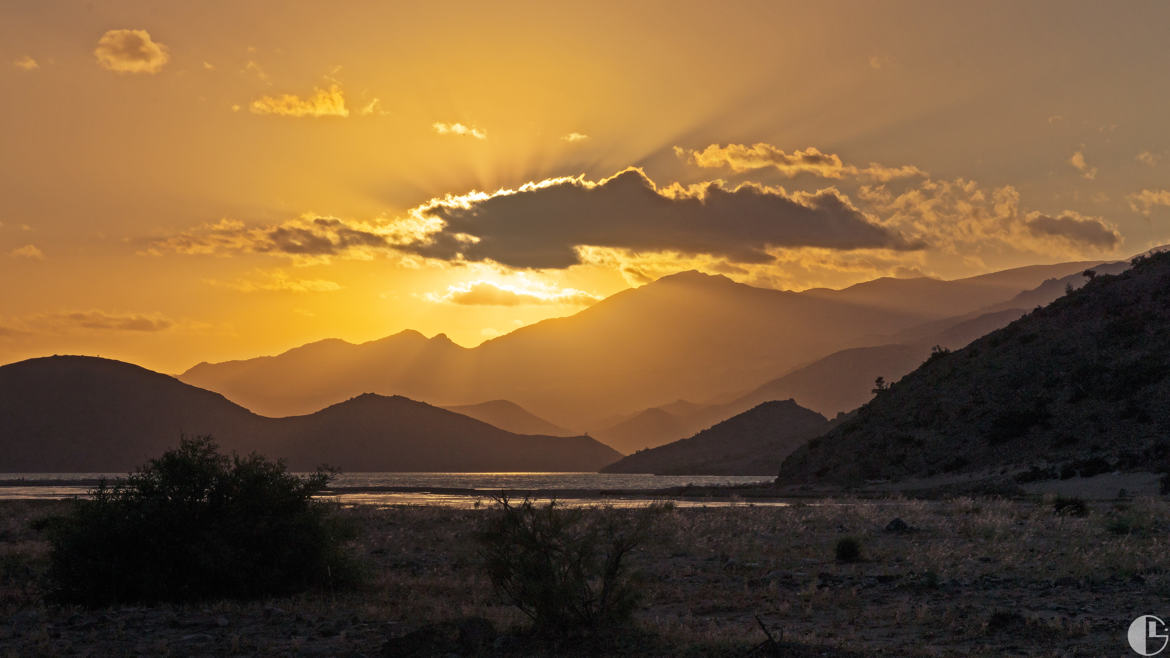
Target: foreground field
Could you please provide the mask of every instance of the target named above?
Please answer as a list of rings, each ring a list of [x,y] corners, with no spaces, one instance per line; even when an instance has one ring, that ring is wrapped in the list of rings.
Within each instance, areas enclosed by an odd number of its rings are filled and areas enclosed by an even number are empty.
[[[646,655],[743,655],[765,639],[756,616],[778,637],[801,648],[787,655],[1124,655],[1126,627],[1139,614],[1168,615],[1170,503],[1151,498],[1089,505],[1083,517],[1076,505],[1057,511],[1053,503],[968,499],[944,501],[827,501],[783,507],[676,508],[659,512],[654,540],[631,557],[644,578],[645,598],[637,619],[642,634],[609,646],[607,652]],[[353,507],[339,511],[359,525],[360,537],[353,547],[366,563],[365,586],[357,591],[320,591],[285,599],[91,610],[50,606],[44,601],[48,545],[34,522],[61,510],[64,502],[0,502],[0,650],[6,655],[70,654],[107,655],[226,654],[379,655],[387,640],[437,622],[483,616],[501,632],[489,654],[532,654],[534,646],[502,632],[523,625],[523,616],[495,594],[480,568],[473,533],[488,509]],[[861,546],[860,561],[838,562],[834,548],[843,537],[854,537]],[[554,647],[547,653],[572,653],[569,647]]]

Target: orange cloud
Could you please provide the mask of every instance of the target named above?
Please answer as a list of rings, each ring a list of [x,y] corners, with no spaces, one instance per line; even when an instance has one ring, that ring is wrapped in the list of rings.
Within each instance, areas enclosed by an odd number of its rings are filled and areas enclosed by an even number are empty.
[[[13,60],[12,65],[16,69],[28,72],[30,72],[40,68],[39,63],[32,57],[28,55],[24,55]]]
[[[838,155],[822,152],[814,147],[789,153],[770,144],[758,143],[753,145],[731,144],[724,146],[713,144],[700,151],[674,147],[675,154],[690,164],[704,168],[728,168],[735,172],[743,172],[771,168],[790,178],[803,174],[809,174],[825,178],[838,179],[854,177],[883,182],[901,178],[926,177],[927,173],[914,166],[888,167],[875,163],[863,168],[844,163]]]
[[[157,314],[152,315],[112,313],[96,310],[53,313],[38,316],[31,321],[41,327],[59,330],[72,330],[76,329],[106,331],[154,332],[164,331],[174,326],[174,321]]]
[[[321,279],[297,279],[280,270],[267,272],[259,271],[254,278],[225,282],[213,280],[207,280],[209,284],[228,288],[242,292],[282,292],[305,293],[334,292],[342,289],[341,285],[333,281]]]
[[[28,244],[14,249],[9,252],[9,256],[34,260],[44,260],[45,256],[41,249],[32,244]]]
[[[1170,190],[1155,190],[1143,189],[1141,192],[1128,195],[1127,199],[1131,209],[1144,215],[1149,216],[1154,208],[1158,206],[1170,206]]]
[[[1078,150],[1069,158],[1069,162],[1085,179],[1092,180],[1097,176],[1098,170],[1096,167],[1090,167],[1087,163],[1084,155],[1082,151]]]
[[[441,135],[448,135],[469,136],[479,140],[483,140],[487,138],[487,133],[477,128],[460,123],[450,123],[436,122],[432,124],[433,131]]]
[[[169,60],[168,50],[163,44],[155,42],[146,30],[126,29],[118,29],[105,32],[99,40],[94,52],[98,62],[105,69],[120,73],[158,73]]]
[[[532,285],[518,286],[483,280],[478,280],[450,286],[444,294],[427,293],[424,298],[434,303],[451,303],[464,305],[513,306],[530,305],[562,305],[581,306],[590,305],[600,300],[598,296],[576,289]]]
[[[349,117],[349,112],[342,89],[334,83],[327,89],[316,88],[313,95],[305,98],[290,94],[275,96],[265,96],[255,100],[250,105],[250,110],[253,114],[295,117],[309,117],[313,118],[328,117]]]

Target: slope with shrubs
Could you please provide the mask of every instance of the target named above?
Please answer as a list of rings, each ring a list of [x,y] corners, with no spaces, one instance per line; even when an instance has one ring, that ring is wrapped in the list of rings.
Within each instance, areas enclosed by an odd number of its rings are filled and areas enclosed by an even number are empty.
[[[725,475],[767,475],[775,472],[783,458],[809,439],[825,431],[830,423],[819,413],[803,408],[790,399],[764,403],[687,438],[652,449],[640,451],[604,468],[602,472],[621,473],[645,473],[683,475],[702,474]]]
[[[1170,332],[1170,252],[1135,259],[1132,269],[1114,276],[1087,274],[1090,283],[955,352],[940,351],[828,433],[794,452],[781,466],[778,484],[856,484],[875,479],[896,479],[996,469],[1025,472],[1022,479],[1086,476],[1108,471],[1159,471],[1170,452]]]

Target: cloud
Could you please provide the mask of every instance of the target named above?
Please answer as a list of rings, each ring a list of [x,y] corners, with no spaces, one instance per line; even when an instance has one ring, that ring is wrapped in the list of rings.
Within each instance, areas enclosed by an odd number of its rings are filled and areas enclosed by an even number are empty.
[[[105,69],[120,73],[158,73],[170,59],[166,46],[153,40],[146,30],[119,29],[107,31],[99,40],[94,52],[98,62]]]
[[[1141,192],[1128,195],[1127,198],[1131,209],[1144,215],[1149,216],[1154,208],[1158,206],[1170,206],[1170,190],[1155,190],[1143,189]]]
[[[22,71],[29,72],[39,69],[40,67],[39,63],[32,57],[28,55],[23,55],[12,61],[12,66],[17,69]]]
[[[561,137],[562,140],[571,143],[576,142],[583,141],[589,138],[589,135],[577,132],[571,132]]]
[[[1143,151],[1137,155],[1135,159],[1139,162],[1150,167],[1154,167],[1158,164],[1162,157],[1162,155],[1153,153],[1149,151]]]
[[[1077,257],[1115,248],[1120,245],[1121,237],[1114,227],[1099,218],[1089,218],[1067,210],[1055,215],[1020,209],[1020,193],[1011,185],[989,190],[970,180],[961,178],[950,180],[929,180],[898,194],[891,193],[885,186],[861,186],[859,198],[885,217],[885,224],[910,239],[928,242],[935,251],[966,259],[974,266],[982,266],[982,256],[1014,251],[1062,257]]]
[[[1089,166],[1086,162],[1085,157],[1082,151],[1078,150],[1073,153],[1068,162],[1077,170],[1080,172],[1083,177],[1089,180],[1094,180],[1098,172],[1098,168]]]
[[[381,103],[379,98],[374,98],[359,110],[362,116],[378,115],[385,115],[386,111],[381,108]]]
[[[1084,246],[1110,250],[1120,246],[1123,238],[1117,229],[1105,223],[1102,219],[1082,216],[1075,212],[1066,210],[1056,217],[1038,212],[1029,213],[1025,221],[1027,228],[1033,235],[1060,238],[1078,246]]]
[[[250,104],[249,109],[253,114],[316,118],[325,117],[348,117],[350,112],[347,108],[343,91],[337,84],[333,84],[327,89],[315,88],[313,95],[302,99],[296,95],[286,94],[275,96],[265,96],[255,100]]]
[[[927,176],[925,172],[914,166],[888,167],[875,163],[863,168],[847,164],[836,154],[825,153],[814,147],[789,153],[770,144],[758,143],[753,145],[731,144],[724,146],[713,144],[700,151],[674,147],[675,154],[688,163],[703,168],[728,168],[735,172],[741,172],[772,168],[790,179],[805,173],[825,178],[838,179],[855,177],[884,182],[896,179]]]
[[[461,123],[450,123],[436,122],[432,124],[433,131],[441,135],[448,135],[469,136],[479,140],[484,140],[487,136],[486,132],[474,127],[468,126]]]
[[[889,66],[895,63],[895,59],[893,57],[886,55],[872,55],[868,57],[868,64],[871,69],[878,70]]]
[[[449,286],[444,294],[427,293],[424,298],[434,303],[451,303],[464,305],[511,306],[534,305],[564,305],[581,306],[590,305],[600,300],[598,296],[574,288],[556,288],[549,286],[516,286],[488,281],[480,280]]]
[[[435,200],[411,211],[418,217],[439,219],[442,229],[403,249],[430,258],[467,261],[491,261],[517,268],[564,268],[582,262],[576,248],[584,245],[648,251],[673,251],[719,255],[739,262],[765,262],[771,259],[766,250],[770,246],[818,246],[839,249],[882,247],[897,249],[921,249],[865,215],[835,189],[789,195],[782,190],[747,183],[730,189],[718,180],[683,188],[677,184],[659,189],[640,169],[630,168],[602,181],[590,181],[581,176],[546,180],[490,194],[481,193]]]
[[[13,257],[23,258],[33,260],[44,260],[45,256],[41,249],[32,244],[28,244],[14,249],[9,252],[9,255]]]
[[[362,260],[370,260],[376,252],[390,250],[397,246],[416,242],[440,228],[436,220],[414,217],[408,217],[388,222],[364,222],[328,217],[303,216],[280,224],[268,226],[248,226],[237,220],[225,219],[151,242],[142,253],[149,255],[176,253],[192,255],[222,255],[232,253],[254,253],[290,256],[303,261],[321,261],[336,256]]]
[[[109,313],[97,310],[54,313],[38,316],[36,323],[43,326],[47,325],[60,329],[77,329],[107,331],[158,332],[172,328],[174,322],[158,314],[149,315]]]
[[[283,292],[306,293],[331,292],[341,290],[343,286],[333,281],[321,279],[298,279],[291,277],[286,273],[278,270],[269,272],[257,272],[257,277],[252,279],[241,279],[231,282],[207,281],[213,285],[225,287],[242,292],[279,291]]]

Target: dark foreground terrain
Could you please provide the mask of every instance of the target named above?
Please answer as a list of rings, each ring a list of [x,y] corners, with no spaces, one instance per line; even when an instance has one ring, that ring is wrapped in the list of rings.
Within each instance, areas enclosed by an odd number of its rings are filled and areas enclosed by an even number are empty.
[[[631,560],[645,575],[645,601],[636,616],[640,631],[609,645],[602,653],[642,655],[744,655],[764,639],[756,615],[798,656],[885,655],[1011,655],[1126,655],[1125,632],[1131,620],[1141,614],[1170,615],[1167,534],[1170,529],[1170,503],[1153,498],[1089,504],[1083,517],[1075,504],[1058,511],[1052,500],[1030,502],[967,498],[936,502],[831,500],[785,507],[666,508],[657,518],[656,541],[635,552]],[[509,631],[525,619],[494,592],[479,566],[473,534],[486,509],[356,507],[340,510],[361,528],[355,549],[368,565],[364,588],[354,591],[321,591],[283,599],[89,610],[45,604],[47,544],[35,521],[63,509],[65,502],[0,502],[0,652],[4,655],[380,655],[386,647],[401,655],[408,646],[386,642],[437,622],[482,616],[495,628],[461,622],[472,633],[488,634],[478,655],[589,654],[597,649],[542,648]],[[834,548],[843,537],[856,538],[861,548],[858,562],[837,561]]]

